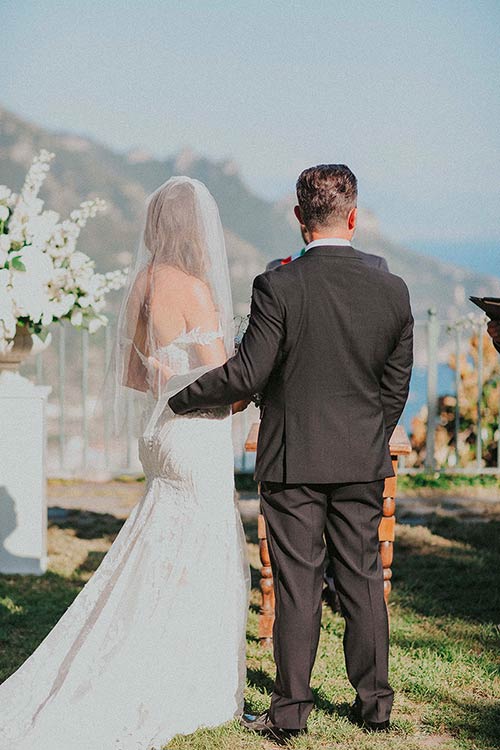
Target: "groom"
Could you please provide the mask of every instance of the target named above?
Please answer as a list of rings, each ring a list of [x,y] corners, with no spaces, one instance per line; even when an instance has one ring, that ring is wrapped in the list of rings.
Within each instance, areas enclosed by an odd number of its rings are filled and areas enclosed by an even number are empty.
[[[237,354],[222,366],[211,371],[170,399],[169,404],[176,414],[246,400],[259,391],[263,396],[255,475],[261,483],[262,511],[265,517],[276,593],[274,651],[277,673],[269,712],[259,717],[243,716],[246,727],[279,741],[304,731],[313,703],[310,679],[319,640],[322,588],[326,538],[345,621],[344,651],[348,677],[356,692],[352,718],[370,730],[387,729],[394,695],[388,681],[388,618],[383,593],[383,572],[378,550],[378,528],[382,513],[382,494],[385,477],[394,476],[387,443],[406,403],[412,364],[412,318],[407,287],[401,278],[367,264],[350,243],[356,227],[357,180],[347,166],[321,165],[304,170],[298,178],[296,216],[310,242],[301,258],[259,276],[254,280],[250,321]]]

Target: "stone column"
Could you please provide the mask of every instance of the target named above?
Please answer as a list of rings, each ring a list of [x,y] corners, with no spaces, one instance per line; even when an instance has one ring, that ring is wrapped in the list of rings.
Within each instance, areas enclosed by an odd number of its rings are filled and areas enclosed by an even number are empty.
[[[2,370],[0,377],[0,574],[43,574],[47,567],[47,546],[46,542],[47,516],[45,465],[46,439],[45,406],[51,387],[36,386],[16,372]]]

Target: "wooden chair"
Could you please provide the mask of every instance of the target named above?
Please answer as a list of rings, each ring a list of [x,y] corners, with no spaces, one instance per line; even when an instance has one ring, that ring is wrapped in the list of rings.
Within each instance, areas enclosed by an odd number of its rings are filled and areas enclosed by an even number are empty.
[[[398,459],[400,455],[408,455],[411,450],[410,442],[403,427],[399,424],[395,429],[389,445],[395,476],[386,479],[383,496],[383,517],[379,526],[379,546],[384,572],[384,595],[388,604],[391,589],[393,547],[395,536],[395,517],[398,467]],[[262,594],[262,599],[259,617],[259,638],[262,646],[269,648],[272,644],[272,632],[274,620],[275,600],[273,579],[269,555],[265,522],[264,518],[261,513],[258,518],[258,532],[261,566],[261,573],[260,586]],[[256,452],[259,426],[258,421],[252,425],[245,444],[245,449],[250,452]]]

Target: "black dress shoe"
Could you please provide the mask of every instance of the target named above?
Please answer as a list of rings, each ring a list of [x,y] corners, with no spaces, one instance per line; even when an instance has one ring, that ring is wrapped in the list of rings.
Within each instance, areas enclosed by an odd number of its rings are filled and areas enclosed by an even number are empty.
[[[366,730],[375,732],[380,731],[387,731],[390,727],[390,721],[388,720],[381,722],[375,722],[363,719],[361,715],[361,705],[358,695],[350,708],[350,713],[349,713],[351,721]]]
[[[285,745],[293,738],[299,735],[306,733],[308,729],[287,729],[278,727],[273,723],[269,717],[269,712],[257,716],[248,714],[243,714],[240,720],[241,725],[246,729],[268,738],[280,745]]]
[[[322,594],[322,599],[325,604],[330,608],[333,613],[338,613],[342,614],[341,610],[340,601],[338,594],[335,590],[332,590],[328,585],[323,588]]]

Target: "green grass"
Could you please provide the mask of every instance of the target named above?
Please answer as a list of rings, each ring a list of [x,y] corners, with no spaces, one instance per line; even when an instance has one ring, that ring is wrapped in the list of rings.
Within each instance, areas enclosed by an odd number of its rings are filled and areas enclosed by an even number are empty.
[[[443,472],[423,472],[418,474],[399,475],[398,480],[398,491],[402,492],[419,494],[420,491],[433,490],[442,493],[464,493],[470,494],[477,490],[489,489],[496,497],[500,492],[500,476],[491,474],[447,474]],[[257,494],[258,486],[251,474],[235,472],[235,486],[239,491],[252,492]]]
[[[398,478],[398,491],[417,491],[420,489],[431,489],[447,491],[459,491],[465,489],[472,489],[487,488],[495,492],[500,491],[500,476],[493,474],[449,474],[437,472],[427,473],[423,472],[418,474],[410,475],[400,475]]]
[[[312,682],[317,705],[309,720],[309,735],[296,739],[291,746],[297,750],[378,750],[488,750],[500,747],[500,602],[499,583],[500,559],[500,522],[472,523],[436,518],[429,528],[398,526],[391,603],[391,681],[396,693],[392,729],[388,734],[368,735],[350,723],[346,715],[354,695],[345,675],[342,648],[343,618],[324,609],[319,651]],[[65,521],[52,524],[49,533],[51,571],[41,577],[0,576],[0,679],[4,679],[26,658],[55,623],[99,563],[121,524],[112,516],[75,512]],[[274,671],[272,655],[259,647],[257,636],[259,590],[253,589],[248,630],[248,665],[247,708],[258,712],[268,707]],[[270,748],[274,745],[244,732],[235,721],[214,730],[201,730],[188,737],[177,737],[168,746],[174,750],[245,750]],[[255,525],[247,526],[254,585],[258,580],[258,555]]]

